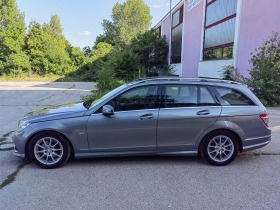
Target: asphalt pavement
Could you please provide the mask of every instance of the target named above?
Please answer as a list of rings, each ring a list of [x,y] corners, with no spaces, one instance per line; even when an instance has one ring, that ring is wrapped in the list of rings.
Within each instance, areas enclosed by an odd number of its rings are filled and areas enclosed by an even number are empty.
[[[229,165],[222,167],[209,166],[200,157],[136,157],[72,160],[62,167],[54,170],[44,170],[31,163],[26,164],[18,173],[14,180],[0,190],[0,209],[95,209],[200,209],[280,209],[280,108],[268,108],[270,119],[270,125],[273,131],[272,136],[272,142],[267,146],[258,150],[239,154],[235,161]],[[80,96],[88,94],[94,83],[40,83],[36,84],[26,83],[0,83],[0,136],[16,129],[18,120],[27,112],[38,108],[80,100]],[[22,161],[12,155],[12,151],[0,151],[0,185],[11,174],[16,171]],[[10,142],[10,136],[6,141]]]

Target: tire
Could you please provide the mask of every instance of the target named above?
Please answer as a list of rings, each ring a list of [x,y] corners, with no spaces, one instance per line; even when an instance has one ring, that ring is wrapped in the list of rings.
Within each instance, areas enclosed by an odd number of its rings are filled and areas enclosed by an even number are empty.
[[[226,165],[230,163],[234,160],[237,155],[238,151],[238,147],[239,147],[237,138],[231,133],[227,131],[215,131],[209,134],[204,138],[200,147],[200,154],[205,161],[212,165],[218,166],[222,166]]]
[[[66,163],[69,158],[71,154],[71,149],[70,144],[69,144],[67,139],[62,135],[58,133],[54,132],[43,132],[34,136],[31,140],[28,146],[28,153],[31,161],[33,162],[41,168],[50,169],[56,168]]]

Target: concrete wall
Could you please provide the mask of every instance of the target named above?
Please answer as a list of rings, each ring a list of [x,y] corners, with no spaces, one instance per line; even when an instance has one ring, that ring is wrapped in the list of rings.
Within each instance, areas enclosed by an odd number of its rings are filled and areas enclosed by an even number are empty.
[[[203,22],[204,14],[204,1],[202,0],[198,5],[189,11],[187,11],[188,3],[188,1],[186,1],[184,10],[185,12],[183,40],[183,50],[182,59],[183,77],[198,77],[198,70],[201,52],[202,48],[201,47],[202,43],[203,27],[204,20]]]
[[[239,72],[245,76],[249,76],[248,70],[250,69],[250,65],[248,61],[252,57],[251,52],[255,52],[255,48],[260,47],[265,40],[272,35],[272,31],[280,32],[280,25],[279,21],[280,19],[280,0],[264,0],[260,1],[252,0],[242,0],[242,4],[240,25],[240,29],[239,40],[237,44],[237,68]]]
[[[198,77],[214,78],[218,78],[222,79],[222,77],[223,67],[229,65],[234,65],[234,59],[226,59],[222,60],[215,60],[203,61],[199,62],[198,71]]]
[[[163,37],[165,35],[167,39],[167,42],[169,45],[170,41],[170,18],[169,16],[162,22],[161,29],[161,33]]]

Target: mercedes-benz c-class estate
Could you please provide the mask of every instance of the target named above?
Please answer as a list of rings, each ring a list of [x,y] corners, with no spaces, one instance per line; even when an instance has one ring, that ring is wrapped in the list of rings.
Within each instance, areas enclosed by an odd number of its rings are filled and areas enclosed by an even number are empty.
[[[239,83],[228,81],[200,79],[166,78],[146,78],[122,85],[101,98],[91,101],[58,106],[32,112],[25,116],[19,123],[19,128],[14,137],[14,155],[27,158],[39,166],[45,168],[54,168],[65,164],[70,156],[78,158],[150,155],[200,155],[209,163],[213,165],[222,166],[232,162],[238,153],[263,147],[271,141],[271,131],[268,127],[268,115],[266,109],[254,94],[244,85]]]

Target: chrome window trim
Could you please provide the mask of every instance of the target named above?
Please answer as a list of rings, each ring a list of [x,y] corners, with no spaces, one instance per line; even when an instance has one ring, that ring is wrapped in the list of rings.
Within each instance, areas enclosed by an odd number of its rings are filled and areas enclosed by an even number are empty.
[[[121,111],[117,111],[113,113],[123,113],[134,112],[149,111],[156,111],[160,109],[161,108],[156,108],[154,109],[147,109],[135,110]],[[103,113],[94,113],[91,115],[103,115]]]
[[[163,108],[159,108],[162,109],[168,110],[173,109],[187,109],[200,108],[200,107],[203,108],[204,107],[215,108],[219,107],[219,108],[222,106],[218,105],[216,106],[200,106],[186,107],[177,107]]]
[[[258,107],[258,105],[220,105],[224,108],[228,108],[239,107]]]

